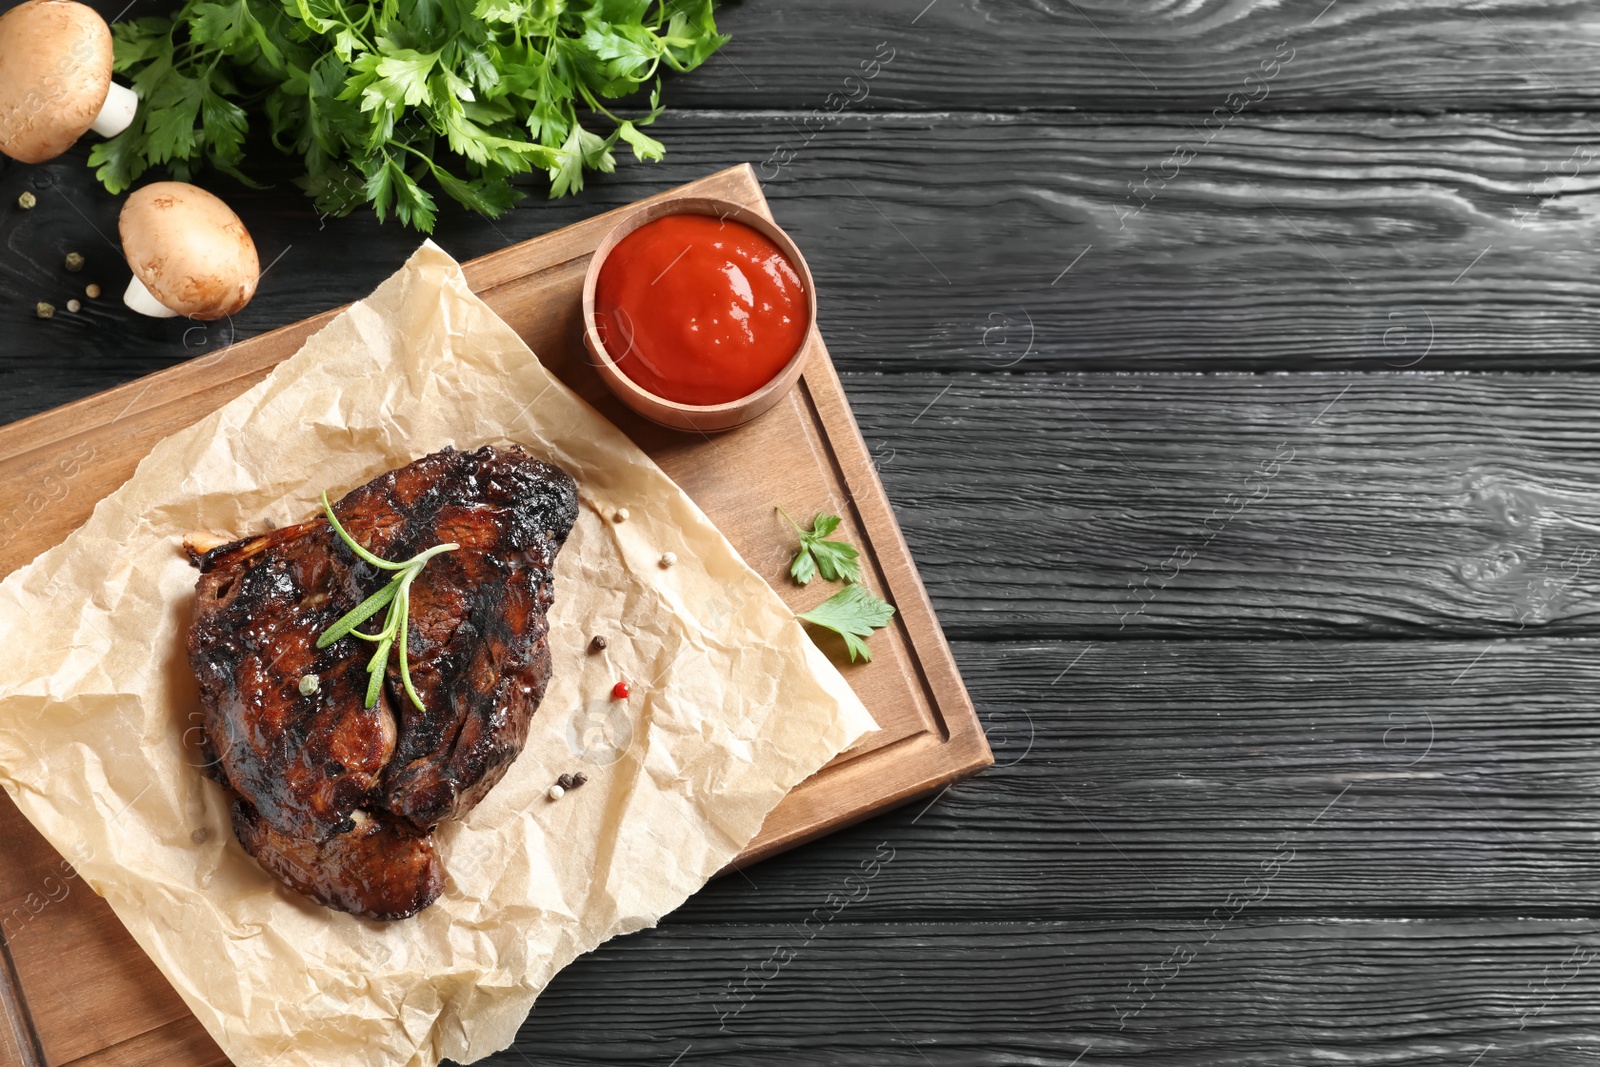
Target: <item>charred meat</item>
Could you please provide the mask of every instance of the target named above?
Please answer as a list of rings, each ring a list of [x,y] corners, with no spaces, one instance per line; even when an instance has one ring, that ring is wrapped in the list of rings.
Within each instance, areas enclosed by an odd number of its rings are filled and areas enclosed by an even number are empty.
[[[513,447],[440,451],[372,480],[332,506],[340,523],[357,542],[384,560],[403,560],[450,541],[461,547],[431,559],[411,587],[407,647],[410,677],[425,711],[407,697],[392,657],[375,705],[365,706],[372,646],[348,635],[319,650],[317,638],[386,582],[389,574],[361,561],[324,517],[211,548],[198,557],[201,574],[188,648],[204,707],[207,772],[236,794],[233,823],[237,838],[265,869],[291,887],[331,908],[385,921],[407,917],[430,905],[443,889],[444,872],[430,832],[437,823],[470,811],[499,780],[520,753],[551,674],[547,614],[553,600],[553,567],[577,515],[576,488],[570,475]]]

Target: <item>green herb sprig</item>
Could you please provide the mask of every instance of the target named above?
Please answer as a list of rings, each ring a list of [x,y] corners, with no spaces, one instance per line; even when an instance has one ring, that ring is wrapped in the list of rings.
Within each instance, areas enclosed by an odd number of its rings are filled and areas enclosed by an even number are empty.
[[[800,548],[791,564],[790,574],[801,585],[807,585],[818,572],[828,581],[860,582],[862,578],[858,550],[847,542],[826,540],[842,523],[840,516],[819,514],[815,517],[810,532],[803,529],[779,506],[776,510],[795,528],[800,540]]]
[[[819,572],[825,580],[847,582],[845,588],[797,618],[837,633],[843,638],[852,663],[859,659],[870,662],[871,654],[866,642],[873,632],[887,625],[895,612],[895,608],[860,585],[862,574],[859,550],[847,542],[826,539],[843,523],[839,516],[818,513],[809,531],[801,527],[779,506],[776,510],[795,528],[801,544],[791,564],[790,574],[798,584],[807,585]]]
[[[334,530],[361,560],[381,570],[394,572],[393,579],[322,633],[315,644],[318,649],[324,649],[346,635],[378,644],[368,664],[369,681],[364,706],[370,708],[376,705],[392,647],[398,645],[398,662],[405,691],[418,710],[426,710],[410,679],[408,657],[409,595],[411,585],[429,561],[437,555],[460,549],[457,543],[440,544],[403,562],[387,561],[368,551],[339,523],[325,491],[322,495],[323,510]],[[386,606],[388,610],[382,629],[376,634],[363,633],[356,628]]]

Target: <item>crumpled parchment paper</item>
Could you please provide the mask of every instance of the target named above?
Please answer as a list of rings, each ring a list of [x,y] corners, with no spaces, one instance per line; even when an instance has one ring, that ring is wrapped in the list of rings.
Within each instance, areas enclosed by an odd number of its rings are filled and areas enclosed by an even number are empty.
[[[509,1045],[538,994],[562,966],[611,937],[654,925],[741,851],[785,793],[875,726],[866,710],[777,597],[675,484],[619,431],[546,371],[516,334],[470,291],[457,263],[430,242],[369,298],[340,315],[257,387],[159,446],[68,540],[0,584],[0,780],[30,820],[100,893],[238,1067],[344,1064],[434,1065],[442,1056],[469,1062]],[[196,573],[178,549],[182,534],[199,529],[242,535],[311,515],[324,488],[334,496],[438,448],[511,441],[566,468],[578,481],[581,515],[559,560],[550,640],[555,671],[522,757],[477,810],[438,831],[450,885],[437,904],[413,919],[383,925],[330,911],[279,886],[239,847],[230,829],[228,796],[200,772],[198,693],[183,652]],[[590,781],[555,803],[544,794],[560,773],[583,771]],[[609,690],[622,677],[634,687],[629,701],[612,701]],[[609,638],[603,654],[585,652],[594,633]]]

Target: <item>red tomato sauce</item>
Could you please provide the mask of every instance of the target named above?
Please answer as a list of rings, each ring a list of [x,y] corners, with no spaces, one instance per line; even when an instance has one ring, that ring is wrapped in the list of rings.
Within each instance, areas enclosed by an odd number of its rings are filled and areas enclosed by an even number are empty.
[[[808,327],[808,301],[799,273],[773,241],[745,224],[710,216],[682,214],[659,218],[630,233],[609,253],[596,281],[595,325],[608,354],[627,377],[653,394],[683,404],[710,405],[735,401],[754,392],[778,374],[800,348]]]

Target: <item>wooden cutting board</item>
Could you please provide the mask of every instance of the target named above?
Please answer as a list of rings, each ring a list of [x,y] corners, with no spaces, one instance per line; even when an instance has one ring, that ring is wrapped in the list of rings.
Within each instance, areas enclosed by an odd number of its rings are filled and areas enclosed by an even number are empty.
[[[873,662],[849,665],[840,645],[823,644],[877,720],[881,730],[790,792],[737,863],[742,866],[938,789],[991,763],[988,746],[821,339],[814,332],[805,375],[783,404],[747,426],[710,438],[655,428],[617,402],[586,363],[581,341],[580,290],[590,256],[604,234],[630,206],[465,264],[472,288],[521,335],[549,368],[625,431],[675,479],[794,610],[805,611],[830,593],[821,582],[802,588],[786,579],[794,535],[772,509],[779,504],[798,518],[826,510],[844,516],[840,534],[862,548],[868,582],[899,608],[892,625],[872,638]],[[0,1067],[225,1064],[225,1058],[100,898],[92,894],[6,798],[0,800],[0,1053]],[[0,430],[0,576],[62,540],[88,517],[96,502],[121,485],[157,441],[195,422],[255,384],[336,314],[334,310]],[[742,165],[671,191],[725,198],[771,216],[751,168]]]

